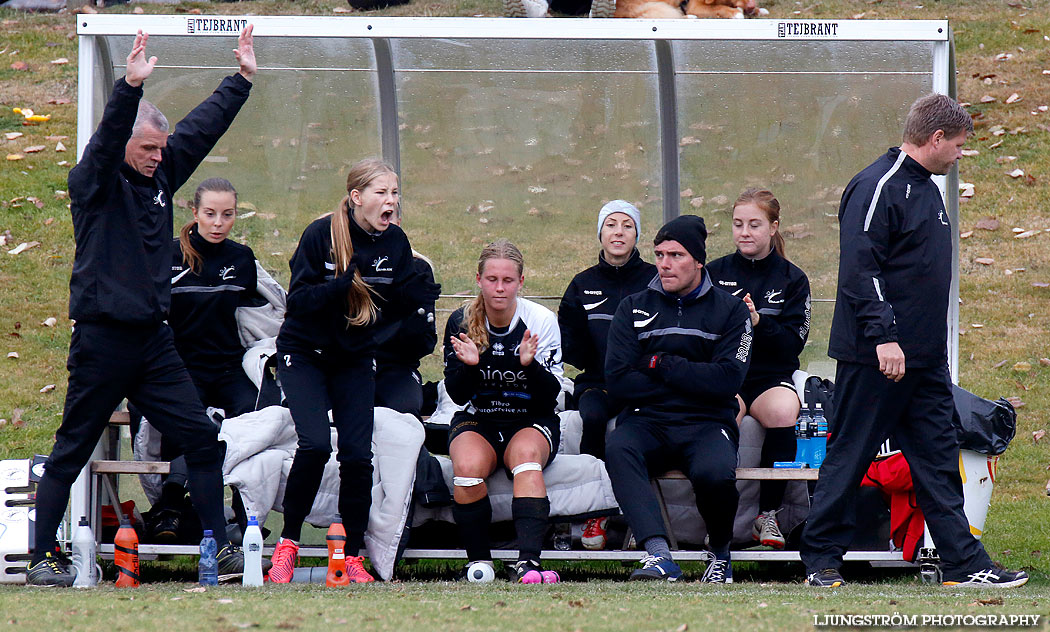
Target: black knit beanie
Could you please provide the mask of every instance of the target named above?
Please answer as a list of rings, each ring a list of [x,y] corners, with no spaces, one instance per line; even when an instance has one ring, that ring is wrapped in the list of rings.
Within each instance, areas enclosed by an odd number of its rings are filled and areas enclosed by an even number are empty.
[[[704,221],[701,217],[694,215],[682,215],[665,224],[658,232],[654,240],[654,245],[658,245],[663,242],[672,240],[678,242],[689,252],[691,256],[702,264],[706,264],[706,248],[705,244],[707,233]]]

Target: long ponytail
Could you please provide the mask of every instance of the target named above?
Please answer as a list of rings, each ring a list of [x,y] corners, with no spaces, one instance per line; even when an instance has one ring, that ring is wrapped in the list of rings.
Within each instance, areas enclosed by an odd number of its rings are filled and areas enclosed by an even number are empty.
[[[195,216],[180,228],[179,235],[180,248],[183,254],[183,263],[191,268],[194,274],[199,274],[203,261],[201,254],[193,247],[190,237],[192,228],[197,222]],[[232,193],[236,204],[238,197],[237,191],[229,181],[223,178],[216,177],[204,180],[195,191],[192,206],[194,211],[199,210],[203,192],[225,192]]]
[[[765,213],[770,224],[778,222],[777,230],[772,236],[771,240],[775,252],[783,258],[787,259],[785,252],[785,241],[779,229],[781,207],[779,202],[771,191],[758,187],[751,187],[742,192],[733,205],[733,209],[743,204],[753,204]]]
[[[480,291],[478,295],[468,303],[464,311],[464,320],[467,324],[467,336],[478,346],[479,353],[483,353],[489,346],[489,340],[486,311],[484,298]],[[486,246],[482,251],[478,263],[478,276],[483,275],[485,263],[491,259],[504,259],[512,261],[516,264],[519,277],[523,274],[523,256],[519,249],[511,242],[504,238],[500,238]]]

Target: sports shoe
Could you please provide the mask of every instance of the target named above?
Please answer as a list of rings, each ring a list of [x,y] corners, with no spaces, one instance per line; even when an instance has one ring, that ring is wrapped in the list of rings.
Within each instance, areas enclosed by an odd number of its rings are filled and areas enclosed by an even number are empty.
[[[589,18],[613,18],[616,8],[616,0],[592,0],[589,12]]]
[[[785,545],[785,539],[779,527],[776,517],[777,510],[770,510],[759,514],[754,521],[752,532],[753,538],[765,546],[769,546],[776,549],[783,549]]]
[[[363,566],[364,556],[346,556],[345,563],[346,573],[350,583],[364,583],[375,582],[374,578]]]
[[[804,584],[808,586],[823,587],[827,587],[831,588],[844,586],[846,583],[842,577],[838,569],[828,568],[816,572],[810,573],[805,579]]]
[[[150,530],[150,541],[155,543],[166,544],[177,543],[180,523],[180,515],[178,511],[169,509],[162,509],[154,516]]]
[[[646,555],[641,559],[642,567],[633,571],[629,578],[630,581],[647,580],[665,580],[671,582],[677,581],[682,576],[682,572],[680,568],[673,560],[669,558]]]
[[[997,563],[990,568],[968,574],[965,579],[953,580],[945,580],[942,585],[950,587],[966,587],[989,588],[997,587],[1004,588],[1010,588],[1022,586],[1029,580],[1029,575],[1023,570],[1014,571],[1006,569]]]
[[[592,518],[587,520],[584,527],[581,541],[584,548],[588,550],[602,550],[606,548],[607,540],[606,526],[609,519],[606,516],[601,518]]]
[[[36,564],[30,566],[27,570],[27,585],[46,587],[51,587],[55,586],[66,587],[72,586],[76,576],[75,570],[72,566],[71,562],[63,553],[57,551],[45,553],[45,558]]]
[[[529,584],[552,583],[559,583],[560,577],[556,572],[543,570],[539,562],[535,560],[520,560],[514,564],[513,568],[516,579],[518,583]]]
[[[503,0],[503,17],[522,18],[526,17],[526,10],[523,0]]]
[[[704,583],[731,584],[733,583],[731,559],[729,553],[722,555],[716,555],[709,563],[700,581]]]
[[[271,567],[268,574],[269,581],[276,583],[288,583],[292,580],[297,559],[298,549],[298,545],[290,539],[281,538],[276,546],[273,554],[271,558]]]

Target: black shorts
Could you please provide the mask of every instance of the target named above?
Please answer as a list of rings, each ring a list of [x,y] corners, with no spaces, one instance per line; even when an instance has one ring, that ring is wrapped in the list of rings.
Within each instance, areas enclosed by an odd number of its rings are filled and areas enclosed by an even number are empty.
[[[533,422],[527,421],[513,422],[509,423],[480,418],[471,413],[460,411],[455,414],[450,423],[448,434],[449,447],[458,435],[464,432],[475,432],[482,436],[493,448],[497,457],[497,467],[503,467],[509,477],[513,477],[503,458],[508,443],[517,432],[526,428],[534,428],[540,431],[547,440],[550,451],[544,467],[548,466],[555,458],[560,442],[560,420],[556,416],[550,419]]]
[[[785,377],[772,377],[762,378],[754,381],[746,380],[741,387],[739,394],[744,403],[746,411],[750,411],[751,406],[756,399],[763,393],[773,388],[780,387],[787,388],[797,395],[797,391],[790,375]]]

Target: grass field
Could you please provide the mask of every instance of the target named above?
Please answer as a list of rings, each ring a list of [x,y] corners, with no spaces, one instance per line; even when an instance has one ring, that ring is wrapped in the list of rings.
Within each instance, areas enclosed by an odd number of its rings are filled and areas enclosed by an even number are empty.
[[[1046,180],[1050,175],[1050,114],[1039,107],[1050,105],[1050,10],[1045,3],[959,0],[922,3],[881,0],[778,1],[766,4],[773,18],[949,18],[956,36],[959,98],[970,103],[978,130],[960,167],[960,180],[973,184],[975,193],[962,204],[960,384],[985,397],[1018,397],[1018,435],[1001,461],[984,540],[994,558],[1033,573],[1030,588],[998,597],[982,593],[979,600],[917,585],[909,578],[817,596],[790,584],[776,569],[756,568],[747,583],[716,592],[697,585],[640,587],[611,580],[612,571],[600,571],[603,580],[529,590],[502,585],[488,587],[405,583],[351,590],[351,598],[314,587],[264,590],[252,600],[233,588],[185,594],[179,576],[158,568],[154,577],[176,581],[133,592],[95,591],[91,597],[0,588],[0,622],[29,628],[124,629],[147,627],[313,629],[357,621],[372,629],[417,628],[435,623],[467,630],[518,626],[526,615],[537,629],[705,629],[716,625],[762,629],[809,629],[814,613],[957,613],[1020,612],[1047,614],[1050,592],[1048,499],[1044,491],[1050,464],[1047,441],[1032,438],[1048,424],[1050,361],[1046,340],[1050,325],[1050,233]],[[0,358],[0,459],[47,452],[60,418],[66,376],[68,279],[73,255],[72,230],[65,197],[65,177],[75,157],[77,47],[70,15],[29,15],[0,9],[0,133],[23,133],[17,138],[0,137],[1,154],[22,157],[0,163],[0,234],[11,233],[0,255],[0,352],[17,352],[18,359]],[[405,183],[409,234],[426,254],[441,253],[457,265],[440,273],[447,292],[470,291],[470,268],[480,244],[513,216],[502,209],[522,202],[522,194],[498,200],[489,227],[456,238],[411,211],[447,207],[454,213],[482,200],[432,197],[423,183]],[[580,253],[578,267],[593,256],[591,211],[584,220],[567,220],[556,204],[535,204],[535,232],[541,237],[558,234],[530,259],[529,292],[560,294],[572,272],[547,264],[569,252]],[[275,202],[249,192],[266,184],[248,182],[243,199],[257,203],[260,214],[237,225],[237,237],[251,244],[266,266],[287,282],[286,262],[302,224],[284,220]],[[435,178],[461,177],[464,164],[480,164],[501,139],[480,122],[470,145],[476,153],[462,159],[443,143],[428,138],[422,112],[409,112],[403,133],[404,159],[417,164],[435,157]],[[333,15],[337,0],[259,0],[251,3],[187,2],[173,6],[122,4],[106,12],[265,14]],[[379,13],[389,15],[497,15],[500,7],[494,0],[417,1]],[[330,141],[331,130],[319,130],[320,140],[294,167],[310,182],[354,157]],[[288,204],[307,216],[324,212],[337,198],[302,188],[289,192]],[[45,125],[24,127],[12,107],[28,107],[52,117]],[[535,181],[554,192],[567,186],[552,169]],[[499,165],[519,188],[528,183],[505,155]],[[34,626],[34,613],[45,608],[58,616],[46,626]],[[556,130],[549,139],[596,132],[591,128]],[[603,192],[585,182],[572,185],[597,201]],[[648,185],[633,180],[626,194],[645,198]],[[22,242],[40,242],[18,256],[6,253]],[[897,138],[874,139],[876,148],[896,144]],[[484,117],[484,103],[462,115]],[[642,170],[647,158],[625,153]],[[865,165],[876,153],[866,152],[855,158]],[[620,146],[600,150],[616,160]],[[658,203],[642,211],[655,220]],[[1040,233],[1019,239],[1014,235],[1038,229]],[[1005,175],[1019,167],[1027,177]],[[53,316],[57,326],[41,324]]]

